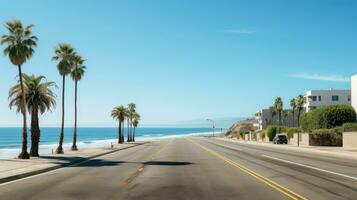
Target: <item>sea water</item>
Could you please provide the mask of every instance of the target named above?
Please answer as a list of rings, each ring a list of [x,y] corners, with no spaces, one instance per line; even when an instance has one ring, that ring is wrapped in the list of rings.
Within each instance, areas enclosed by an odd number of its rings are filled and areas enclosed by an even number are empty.
[[[77,128],[77,144],[78,148],[88,148],[102,146],[109,146],[113,141],[113,143],[117,142],[118,134],[118,128]],[[163,138],[178,137],[194,135],[205,135],[212,134],[212,129],[208,128],[137,128],[135,132],[135,137],[136,141],[145,140],[150,140]],[[19,154],[22,141],[22,128],[0,128],[0,159],[13,158]],[[54,151],[58,145],[60,128],[41,128],[41,132],[39,154],[45,154]],[[64,143],[63,145],[65,150],[71,148],[73,137],[73,128],[64,128]],[[31,144],[30,137],[28,137],[28,148]],[[124,129],[124,135],[127,136],[127,129]]]

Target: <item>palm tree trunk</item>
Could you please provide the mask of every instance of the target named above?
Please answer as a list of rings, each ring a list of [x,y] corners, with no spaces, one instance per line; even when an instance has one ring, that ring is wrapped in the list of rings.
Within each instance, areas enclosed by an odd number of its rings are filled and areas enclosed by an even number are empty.
[[[132,120],[131,118],[130,121],[130,140],[132,143],[133,139],[133,135],[132,137],[133,133]]]
[[[31,116],[31,143],[30,156],[37,157],[39,157],[38,151],[39,147],[40,135],[39,121],[38,114],[38,109],[39,108],[35,107],[32,109]]]
[[[128,118],[127,120],[127,129],[128,127],[127,134],[127,142],[130,142],[130,123]]]
[[[121,138],[122,140],[121,136],[122,132],[121,134],[121,121],[119,120],[118,134],[118,144],[121,144],[122,143]]]
[[[135,132],[136,128],[134,126],[133,131],[133,142],[135,142]]]
[[[64,136],[64,122],[65,108],[64,110],[65,104],[65,75],[63,75],[62,93],[62,116],[61,129],[59,141],[59,145],[56,151],[57,154],[61,154],[65,153],[63,151],[63,146],[62,148]]]
[[[292,121],[292,126],[295,127],[295,111],[293,107],[292,116],[293,120]]]
[[[21,65],[19,65],[18,68],[19,72],[19,76],[21,88],[22,96],[22,104],[21,109],[23,117],[23,135],[22,146],[22,150],[20,154],[18,156],[19,159],[29,159],[30,156],[28,152],[27,151],[27,129],[26,108],[26,102],[25,93],[24,89],[22,76]]]
[[[121,122],[122,123],[121,132],[121,141],[123,144],[125,140],[124,139],[124,124],[125,126],[124,121],[123,119]]]
[[[75,80],[75,113],[74,128],[73,140],[72,151],[77,151],[78,149],[76,144],[77,138],[77,85],[78,81],[76,80]]]

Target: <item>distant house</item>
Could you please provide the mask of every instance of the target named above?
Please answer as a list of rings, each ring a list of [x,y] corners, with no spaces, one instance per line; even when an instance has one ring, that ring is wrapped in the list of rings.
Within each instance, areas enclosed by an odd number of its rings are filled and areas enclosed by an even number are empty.
[[[331,89],[329,90],[310,90],[306,92],[305,98],[305,102],[304,106],[307,113],[308,112],[315,109],[323,106],[339,104],[344,104],[351,105],[351,90],[335,90]]]

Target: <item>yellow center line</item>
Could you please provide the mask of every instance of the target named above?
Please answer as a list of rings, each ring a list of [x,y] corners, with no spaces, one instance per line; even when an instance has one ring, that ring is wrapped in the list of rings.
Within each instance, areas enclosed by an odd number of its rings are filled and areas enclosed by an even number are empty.
[[[250,175],[264,183],[294,200],[300,200],[298,199],[306,200],[308,199],[304,197],[279,184],[265,177],[242,165],[237,163],[230,159],[208,148],[203,146],[197,142],[187,138],[187,140],[188,140],[194,144],[205,150],[211,154],[219,158],[233,166]]]

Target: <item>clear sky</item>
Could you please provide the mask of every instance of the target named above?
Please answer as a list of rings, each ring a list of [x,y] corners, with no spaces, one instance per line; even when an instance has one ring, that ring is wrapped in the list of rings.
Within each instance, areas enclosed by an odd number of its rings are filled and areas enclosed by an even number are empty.
[[[282,96],[286,107],[289,99],[309,89],[350,88],[349,77],[357,72],[357,1],[349,0],[251,0],[247,1],[171,0],[127,0],[105,1],[65,0],[21,1],[13,0],[2,3],[0,9],[0,21],[3,25],[6,20],[19,19],[26,24],[30,23],[35,24],[34,33],[39,37],[39,44],[34,56],[24,66],[24,72],[29,74],[44,75],[61,86],[61,79],[55,67],[56,63],[51,61],[54,49],[59,42],[70,42],[87,60],[87,71],[79,86],[79,123],[83,126],[114,126],[115,122],[110,117],[110,111],[115,105],[135,102],[141,115],[143,124],[171,122],[210,117],[225,117],[252,116],[256,110],[270,105],[276,96]],[[0,55],[0,126],[21,126],[21,116],[8,109],[8,90],[16,81],[17,70],[6,57]],[[58,96],[57,109],[41,117],[41,125],[60,125],[60,89],[55,89]],[[72,125],[73,115],[73,83],[68,77],[66,97],[66,124]],[[0,29],[0,35],[7,33],[2,25]]]

